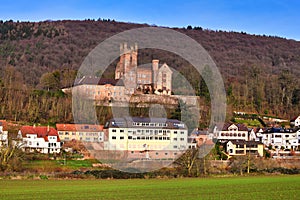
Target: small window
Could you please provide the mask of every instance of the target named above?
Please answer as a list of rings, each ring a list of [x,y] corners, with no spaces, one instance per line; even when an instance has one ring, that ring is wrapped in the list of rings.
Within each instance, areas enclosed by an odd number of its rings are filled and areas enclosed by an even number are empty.
[[[123,140],[124,138],[124,136],[120,136],[120,139]]]
[[[116,136],[112,136],[112,139],[116,139]]]
[[[112,132],[116,132],[116,129],[113,129]]]

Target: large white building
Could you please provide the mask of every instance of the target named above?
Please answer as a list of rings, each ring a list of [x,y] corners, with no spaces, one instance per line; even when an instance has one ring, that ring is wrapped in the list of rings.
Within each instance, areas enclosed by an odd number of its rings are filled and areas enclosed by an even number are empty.
[[[61,144],[60,139],[57,132],[54,128],[48,126],[48,127],[23,126],[22,126],[18,133],[18,138],[22,139],[22,148],[26,151],[33,152],[37,152],[46,154],[51,153],[49,154],[56,153],[60,153],[61,148]]]
[[[182,122],[177,120],[161,118],[155,118],[125,117],[123,118],[115,118],[110,120],[105,126],[108,131],[108,139],[104,143],[104,148],[105,150],[126,152],[127,158],[134,158],[159,159],[163,158],[172,159],[177,158],[179,154],[183,152],[188,148],[188,131],[186,125]]]

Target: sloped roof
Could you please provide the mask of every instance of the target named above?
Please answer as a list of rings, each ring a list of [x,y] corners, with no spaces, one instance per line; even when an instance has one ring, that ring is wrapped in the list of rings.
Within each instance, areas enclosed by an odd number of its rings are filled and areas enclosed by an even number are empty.
[[[56,130],[57,129],[55,129],[51,127],[42,126],[38,127],[32,126],[22,126],[20,130],[21,131],[22,137],[26,137],[28,133],[29,134],[36,134],[38,138],[44,138],[46,142],[47,140],[48,142],[48,136],[57,136],[57,142],[61,141],[60,140],[60,139]]]
[[[255,145],[262,144],[261,142],[257,141],[252,141],[238,140],[230,140],[233,144],[242,145],[246,144],[247,146],[251,145]]]
[[[94,76],[84,76],[81,78],[77,78],[74,83],[75,87],[77,85],[104,85],[109,84],[115,86],[124,86],[123,80],[121,79],[113,79],[105,78]]]
[[[72,131],[77,132],[75,131],[81,132],[79,131],[86,132],[98,132],[103,130],[103,125],[99,125],[83,124],[56,124],[56,127],[58,131]]]
[[[300,116],[296,116],[296,117],[293,118],[289,121],[291,122],[295,122],[295,120],[299,117],[300,117]]]
[[[262,133],[295,133],[297,130],[297,128],[292,129],[278,128],[273,127],[268,129],[267,129]]]
[[[225,123],[222,129],[222,131],[228,131],[228,129],[231,125],[235,124],[234,125],[238,127],[238,131],[248,131],[248,128],[243,124],[239,124],[229,123]]]

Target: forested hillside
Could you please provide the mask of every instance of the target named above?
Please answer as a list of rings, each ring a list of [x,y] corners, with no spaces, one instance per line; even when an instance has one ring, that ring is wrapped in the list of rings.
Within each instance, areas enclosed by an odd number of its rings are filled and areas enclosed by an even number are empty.
[[[64,21],[26,22],[0,21],[0,62],[1,72],[0,117],[15,120],[21,120],[33,122],[72,122],[71,105],[71,98],[57,91],[61,88],[72,85],[77,70],[88,53],[102,41],[115,34],[128,29],[149,26],[145,24],[138,24],[117,22],[109,20],[87,20],[83,21]],[[300,42],[272,36],[256,36],[242,33],[206,30],[199,27],[189,27],[174,29],[191,37],[200,43],[210,54],[219,68],[224,79],[228,96],[228,114],[235,110],[239,110],[290,118],[300,113],[300,83],[298,79],[300,72]],[[186,75],[188,79],[196,89],[200,87],[199,96],[207,96],[207,92],[201,83],[203,82],[192,72],[192,68],[183,60],[170,53],[156,50],[152,51],[141,50],[139,54],[139,64],[147,63],[154,57],[166,62],[172,67]],[[113,68],[106,75],[112,76]]]

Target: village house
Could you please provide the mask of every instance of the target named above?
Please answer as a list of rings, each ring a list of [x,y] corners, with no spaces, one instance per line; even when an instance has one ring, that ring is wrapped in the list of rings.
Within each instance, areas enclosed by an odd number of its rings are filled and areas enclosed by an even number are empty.
[[[248,129],[245,125],[241,124],[227,123],[225,123],[222,129],[223,130],[217,131],[217,138],[219,141],[236,140],[241,140],[248,141]]]
[[[249,132],[249,141],[257,141],[262,142],[263,135],[264,129],[262,128],[251,128]]]
[[[60,153],[62,144],[60,140],[59,136],[55,128],[43,126],[39,127],[33,126],[22,126],[18,133],[18,138],[22,140],[22,147],[25,151],[32,152],[37,152],[41,153],[48,154]]]
[[[294,150],[298,149],[299,144],[300,140],[300,129],[291,129],[277,128],[273,127],[273,128],[268,129],[263,132],[263,137],[262,142],[267,146],[271,145],[274,148],[278,150],[281,149]]]
[[[296,127],[300,127],[300,115],[296,117],[291,120],[290,121],[291,126]]]
[[[0,120],[0,147],[3,146],[9,145],[8,144],[8,137],[7,122],[4,120]]]
[[[59,138],[60,136],[61,141],[66,141],[75,140],[85,142],[103,142],[104,138],[103,126],[101,125],[81,124],[56,124],[56,128],[58,132]]]
[[[252,154],[250,155],[257,155],[261,157],[263,156],[263,152],[264,146],[262,143],[255,141],[236,140],[230,140],[232,141],[228,141],[226,145],[226,149],[227,153],[231,156],[244,155]]]

